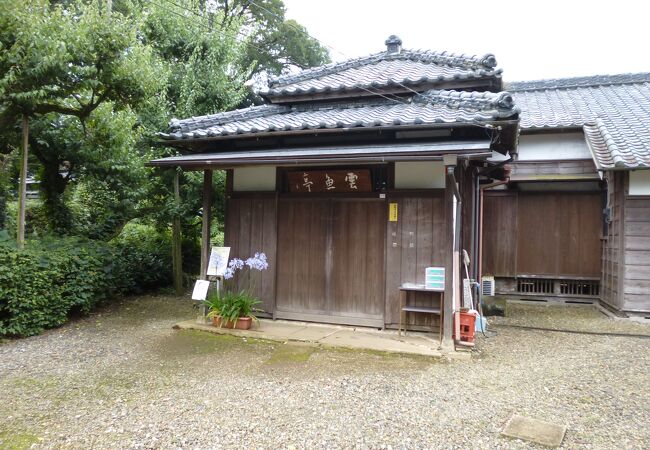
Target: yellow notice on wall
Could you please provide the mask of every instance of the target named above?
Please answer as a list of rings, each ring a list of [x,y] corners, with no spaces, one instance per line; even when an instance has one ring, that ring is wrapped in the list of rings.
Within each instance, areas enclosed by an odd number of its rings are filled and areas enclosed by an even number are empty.
[[[398,220],[398,203],[389,203],[389,221],[392,222],[397,222]]]

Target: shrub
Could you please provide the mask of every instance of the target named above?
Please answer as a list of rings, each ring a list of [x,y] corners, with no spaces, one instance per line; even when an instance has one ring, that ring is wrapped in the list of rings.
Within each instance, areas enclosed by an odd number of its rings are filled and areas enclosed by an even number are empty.
[[[155,287],[168,285],[171,279],[170,246],[168,238],[148,228],[148,233],[142,230],[117,238],[109,243],[75,238],[42,239],[38,241],[29,241],[25,249],[19,250],[13,241],[0,242],[0,335],[26,336],[40,333],[46,329],[62,325],[75,312],[88,313],[97,303],[115,296],[141,292]]]

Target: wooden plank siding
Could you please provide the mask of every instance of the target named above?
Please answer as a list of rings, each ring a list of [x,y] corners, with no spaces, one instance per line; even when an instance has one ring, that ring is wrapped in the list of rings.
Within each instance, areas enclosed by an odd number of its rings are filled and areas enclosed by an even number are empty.
[[[398,203],[398,220],[394,222],[387,222],[386,239],[386,300],[385,321],[387,326],[396,327],[399,321],[399,286],[404,283],[424,283],[425,268],[431,266],[444,266],[445,221],[444,198],[444,190],[436,190],[428,196],[389,195],[388,203]],[[407,314],[407,324],[413,326],[438,326],[439,317],[425,314]],[[425,306],[436,305],[439,299],[437,294],[423,293],[412,293],[407,302],[412,305]]]
[[[622,310],[650,312],[650,198],[631,197],[627,196],[625,200],[624,217],[624,231],[625,235],[624,246],[624,258],[622,303]]]
[[[265,252],[269,263],[269,269],[265,271],[247,270],[237,272],[233,280],[234,288],[238,290],[249,289],[262,300],[262,305],[258,305],[268,315],[272,315],[275,304],[275,282],[277,237],[276,224],[277,198],[275,193],[260,193],[259,195],[238,197],[232,195],[227,201],[225,236],[225,245],[231,247],[230,257],[245,259],[251,256],[256,252]]]
[[[504,277],[527,275],[554,277],[601,277],[601,246],[602,210],[600,193],[550,192],[489,191],[484,194],[483,243],[483,274]]]

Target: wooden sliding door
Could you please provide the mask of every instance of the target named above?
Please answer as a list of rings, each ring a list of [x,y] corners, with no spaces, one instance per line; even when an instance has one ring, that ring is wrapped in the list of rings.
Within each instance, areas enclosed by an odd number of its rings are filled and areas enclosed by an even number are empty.
[[[280,200],[278,222],[278,262],[276,317],[282,318],[380,327],[384,325],[384,290],[385,200],[346,198],[285,198]]]

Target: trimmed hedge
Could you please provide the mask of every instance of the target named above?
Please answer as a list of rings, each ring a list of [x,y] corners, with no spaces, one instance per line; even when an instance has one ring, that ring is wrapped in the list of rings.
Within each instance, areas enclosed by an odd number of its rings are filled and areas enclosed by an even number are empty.
[[[11,241],[0,242],[0,335],[23,336],[38,334],[46,329],[63,325],[72,313],[87,313],[100,302],[115,296],[142,292],[157,287],[169,285],[171,278],[170,243],[168,238],[157,233],[149,228],[147,233],[138,229],[110,242],[84,240],[77,238],[59,238],[55,240],[28,241],[26,248],[20,251]]]

